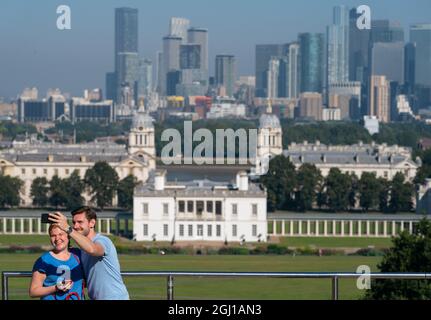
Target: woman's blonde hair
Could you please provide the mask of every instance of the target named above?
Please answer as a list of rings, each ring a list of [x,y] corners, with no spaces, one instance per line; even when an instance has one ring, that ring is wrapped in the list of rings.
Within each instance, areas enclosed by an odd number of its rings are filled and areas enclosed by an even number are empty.
[[[54,224],[50,224],[49,228],[48,229],[48,233],[50,237],[51,235],[51,233],[53,229],[57,228],[61,230],[63,230],[58,226],[60,225]],[[67,235],[68,241],[68,249],[72,248],[71,247],[70,239],[71,241],[70,235]]]

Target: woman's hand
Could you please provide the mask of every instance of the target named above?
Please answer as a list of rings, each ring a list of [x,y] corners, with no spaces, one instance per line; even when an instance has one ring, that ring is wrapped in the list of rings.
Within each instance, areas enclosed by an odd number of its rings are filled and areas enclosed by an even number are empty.
[[[71,289],[73,285],[73,281],[71,280],[65,280],[56,284],[56,287],[58,291],[66,292],[70,290]]]

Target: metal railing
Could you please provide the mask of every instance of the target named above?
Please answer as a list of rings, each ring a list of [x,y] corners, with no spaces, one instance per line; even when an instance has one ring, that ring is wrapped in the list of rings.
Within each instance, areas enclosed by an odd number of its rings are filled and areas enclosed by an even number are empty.
[[[384,279],[427,280],[431,279],[431,273],[343,273],[330,272],[326,273],[319,273],[305,272],[301,273],[277,272],[200,272],[178,271],[138,271],[134,272],[121,272],[122,276],[127,277],[155,277],[153,276],[167,277],[167,300],[174,300],[174,277],[236,277],[240,278],[247,277],[265,278],[306,279],[331,279],[332,287],[332,300],[338,300],[339,296],[339,279],[356,278],[367,276],[371,279]],[[30,278],[33,274],[29,272],[4,271],[2,274],[2,300],[8,300],[9,282],[9,278]]]

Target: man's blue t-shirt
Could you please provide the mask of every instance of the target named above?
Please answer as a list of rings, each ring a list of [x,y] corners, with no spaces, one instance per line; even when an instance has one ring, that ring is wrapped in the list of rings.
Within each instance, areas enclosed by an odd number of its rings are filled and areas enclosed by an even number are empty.
[[[88,254],[84,251],[81,252],[82,263],[86,277],[88,293],[91,300],[129,300],[129,295],[121,277],[120,266],[116,249],[112,242],[109,238],[99,234],[96,234],[92,241],[101,245],[104,249],[104,256],[100,257],[95,257]]]
[[[37,271],[46,275],[43,285],[45,287],[53,286],[62,281],[63,280],[73,280],[73,287],[68,292],[58,292],[42,297],[41,300],[80,300],[84,298],[83,287],[84,274],[82,268],[80,255],[81,251],[78,249],[71,249],[70,258],[66,261],[64,261],[57,259],[47,252],[37,259],[33,267],[33,272]]]

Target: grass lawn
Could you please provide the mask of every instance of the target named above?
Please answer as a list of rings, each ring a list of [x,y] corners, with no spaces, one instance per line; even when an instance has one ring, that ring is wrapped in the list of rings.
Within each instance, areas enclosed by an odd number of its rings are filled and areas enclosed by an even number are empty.
[[[376,266],[380,262],[381,257],[339,256],[328,256],[324,257],[308,256],[228,256],[154,255],[119,255],[122,271],[228,271],[307,272],[328,272],[332,271],[349,272],[354,272],[359,265],[369,265],[373,271],[377,271]],[[254,299],[258,300],[269,299],[331,299],[331,279],[296,279],[212,278],[206,278],[176,277],[174,281],[174,299]],[[140,277],[138,278],[124,278],[132,299],[166,299],[166,277]],[[30,271],[39,254],[0,254],[0,271]],[[27,294],[29,279],[9,279],[9,299],[29,299]],[[359,299],[364,293],[356,288],[356,279],[344,279],[340,281],[340,299]]]
[[[326,237],[280,237],[280,244],[286,246],[291,247],[295,247],[314,246],[318,248],[344,248],[342,247],[351,248],[366,248],[369,246],[374,246],[377,248],[387,248],[391,246],[391,238],[352,238],[344,237],[346,238]]]
[[[369,246],[374,246],[377,248],[385,248],[391,246],[391,238],[356,238],[316,237],[279,237],[280,245],[292,247],[300,247],[313,246],[325,248],[331,248],[354,247],[366,248]],[[43,245],[50,246],[48,235],[0,235],[0,246],[21,245]],[[154,245],[150,242],[136,242],[114,236],[110,236],[110,237],[116,245],[128,246],[133,247],[145,245]],[[157,242],[156,245],[165,246],[170,246],[170,242]]]

